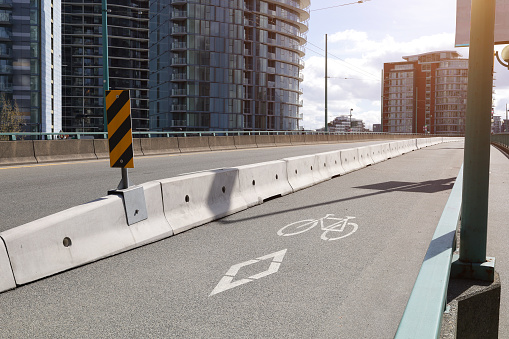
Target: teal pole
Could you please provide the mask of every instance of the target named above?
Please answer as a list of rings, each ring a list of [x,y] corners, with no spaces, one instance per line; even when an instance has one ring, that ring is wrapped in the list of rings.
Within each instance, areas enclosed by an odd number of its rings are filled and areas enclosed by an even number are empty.
[[[109,67],[108,62],[109,58],[108,53],[108,42],[107,19],[107,0],[102,0],[102,24],[103,58],[103,77],[104,99],[104,111],[103,116],[104,132],[107,132],[107,119],[106,98],[106,93],[109,89]]]
[[[327,73],[327,34],[325,34],[325,132],[328,132],[328,121],[327,102],[327,82],[328,78]]]
[[[495,6],[495,0],[472,0],[469,63],[464,160],[464,175],[462,199],[462,210],[460,244],[460,262],[469,263],[486,263],[487,228],[490,150],[490,137],[493,77],[493,65]]]

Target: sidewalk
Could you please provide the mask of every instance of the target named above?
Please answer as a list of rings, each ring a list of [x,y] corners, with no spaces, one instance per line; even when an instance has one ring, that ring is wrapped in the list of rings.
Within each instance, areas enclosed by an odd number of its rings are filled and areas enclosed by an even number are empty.
[[[509,286],[509,260],[507,256],[509,245],[509,233],[508,220],[509,208],[508,204],[509,200],[509,158],[496,148],[491,147],[490,181],[489,194],[489,208],[488,233],[487,256],[496,257],[495,270],[500,274],[501,287],[501,296],[499,334],[499,338],[509,338],[509,291],[506,286]]]

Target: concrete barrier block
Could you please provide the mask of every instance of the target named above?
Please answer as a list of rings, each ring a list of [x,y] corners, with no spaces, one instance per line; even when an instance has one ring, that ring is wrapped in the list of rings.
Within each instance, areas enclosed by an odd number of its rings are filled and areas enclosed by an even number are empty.
[[[361,147],[357,148],[358,152],[359,159],[359,163],[364,167],[366,167],[374,164],[374,161],[371,156],[370,148],[366,146],[367,147]]]
[[[319,134],[321,135],[316,135],[316,143],[322,144],[329,143],[329,136],[327,135],[323,135]]]
[[[172,154],[180,153],[180,151],[178,143],[178,139],[175,137],[161,137],[157,138],[146,138],[140,139],[141,143],[141,148],[144,155]]]
[[[38,162],[35,157],[34,150],[33,141],[29,140],[25,141],[0,141],[0,165],[6,165],[29,164],[34,164]]]
[[[0,293],[14,288],[16,287],[16,284],[14,278],[6,248],[4,242],[0,238]]]
[[[275,142],[276,146],[291,146],[292,144],[290,135],[275,135]]]
[[[305,137],[305,143],[308,144],[316,144],[317,142],[317,135],[306,134]]]
[[[97,158],[100,159],[105,159],[109,158],[109,148],[108,139],[94,139],[93,142],[94,148],[94,152]]]
[[[201,137],[197,136],[199,137],[177,137],[180,151],[183,153],[188,152],[193,152],[208,151],[212,150],[210,149],[208,137]]]
[[[166,218],[173,230],[175,234],[188,230],[192,228],[223,217],[237,212],[247,208],[247,204],[240,192],[238,174],[238,169],[220,169],[194,173],[161,180],[164,209]]]
[[[274,161],[236,167],[239,172],[239,185],[241,194],[249,207],[260,204],[266,199],[280,195],[282,196],[293,192],[292,188],[288,180],[286,162],[277,160],[279,161]]]
[[[135,157],[138,156],[143,156],[144,154],[141,145],[141,138],[133,138],[133,154]]]
[[[427,147],[427,143],[426,138],[419,138],[417,139],[416,140],[417,148],[419,149]]]
[[[290,136],[291,144],[294,145],[302,145],[306,144],[305,137],[305,135],[301,134],[293,134]]]
[[[242,135],[238,136],[234,136],[234,142],[237,149],[252,148],[256,148],[258,147],[256,143],[255,136],[253,135]]]
[[[346,173],[341,164],[341,156],[340,151],[330,151],[332,152],[327,152],[316,154],[316,156],[318,159],[318,164],[321,172],[326,172],[321,175],[328,178],[336,177],[334,176],[342,175]]]
[[[274,135],[256,135],[255,137],[256,143],[259,148],[262,147],[276,147],[277,145],[276,146]]]
[[[379,145],[366,146],[369,150],[370,156],[373,161],[374,164],[384,161],[388,159],[388,152],[386,152],[385,153],[383,144]]]
[[[39,163],[44,162],[68,161],[77,160],[88,160],[97,159],[94,148],[94,143],[93,139],[70,139],[66,140],[33,140],[35,156]]]
[[[133,246],[125,248],[125,250],[137,247],[169,237],[173,235],[173,231],[166,218],[164,213],[164,209],[162,197],[162,189],[160,181],[151,181],[140,185],[144,191],[147,210],[148,218],[139,222],[130,225],[128,229],[131,233],[134,240]]]
[[[399,142],[390,142],[389,145],[390,152],[391,158],[393,158],[402,155]]]
[[[219,150],[227,150],[236,149],[234,138],[233,136],[210,136],[208,142],[209,142],[209,146],[212,151]]]
[[[358,151],[355,147],[355,149],[348,149],[342,150],[340,151],[341,157],[341,162],[342,166],[346,173],[347,173],[366,167],[359,162],[359,156]]]
[[[314,155],[308,155],[306,156],[301,156],[282,159],[287,162],[287,168],[288,180],[294,191],[295,191],[309,187],[331,178],[320,171],[320,166],[318,162],[318,158]]]
[[[108,196],[49,216],[0,233],[0,237],[4,239],[11,262],[14,275],[17,284],[23,284],[112,255],[133,246],[135,242],[127,224],[122,198],[115,196]]]

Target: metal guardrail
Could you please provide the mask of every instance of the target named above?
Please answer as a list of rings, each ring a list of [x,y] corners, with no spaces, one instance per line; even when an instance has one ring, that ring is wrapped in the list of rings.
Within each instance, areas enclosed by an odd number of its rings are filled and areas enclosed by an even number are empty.
[[[297,130],[293,131],[133,131],[133,136],[140,138],[165,137],[211,136],[230,136],[253,135],[383,135],[433,137],[437,136],[442,137],[456,137],[459,135],[450,135],[440,134],[436,135],[417,133],[396,133],[374,132],[328,132],[318,131]],[[47,140],[60,139],[107,139],[107,132],[68,132],[52,133],[30,132],[20,132],[16,133],[0,133],[0,136],[7,136],[11,141],[24,139],[26,137],[30,137],[29,139]]]
[[[491,143],[496,143],[501,144],[507,147],[509,147],[509,133],[501,133],[499,134],[495,134],[491,135]]]
[[[424,259],[396,334],[395,339],[411,338],[416,339],[421,339],[439,338],[443,314],[446,303],[448,285],[453,252],[456,248],[456,233],[461,214],[463,178],[463,165],[457,177]]]

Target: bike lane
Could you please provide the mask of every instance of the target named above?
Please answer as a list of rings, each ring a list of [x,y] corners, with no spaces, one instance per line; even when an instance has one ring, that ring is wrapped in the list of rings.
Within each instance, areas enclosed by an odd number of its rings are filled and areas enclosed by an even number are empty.
[[[25,286],[0,296],[0,322],[5,335],[38,336],[61,334],[67,337],[136,337],[243,338],[247,337],[288,338],[390,338],[394,335],[425,253],[462,162],[462,143],[450,143],[427,148],[404,155],[265,203],[247,210],[156,243]],[[336,218],[354,217],[347,221],[358,226],[355,232],[338,240],[323,240],[320,222],[308,231],[289,236],[277,235],[284,226],[303,220],[317,220],[331,214]],[[325,226],[338,220],[324,219]]]

